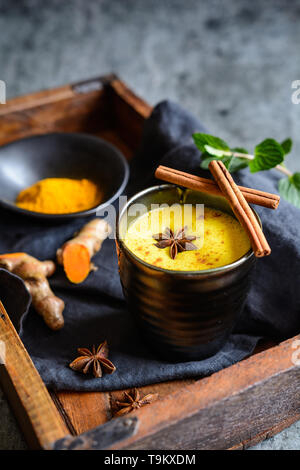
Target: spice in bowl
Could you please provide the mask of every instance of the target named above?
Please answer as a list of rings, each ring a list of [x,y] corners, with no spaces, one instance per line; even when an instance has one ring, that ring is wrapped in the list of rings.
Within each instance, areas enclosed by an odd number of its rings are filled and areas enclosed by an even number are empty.
[[[17,197],[16,204],[20,208],[35,212],[50,214],[65,214],[79,212],[88,210],[100,204],[103,197],[101,190],[95,183],[87,179],[51,178],[47,178],[37,182],[31,186],[21,191]]]

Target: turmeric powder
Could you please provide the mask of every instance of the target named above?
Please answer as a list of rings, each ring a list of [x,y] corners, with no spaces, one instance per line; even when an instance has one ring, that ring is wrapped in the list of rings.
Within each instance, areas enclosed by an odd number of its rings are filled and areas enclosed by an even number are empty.
[[[100,189],[95,183],[87,179],[81,179],[81,180],[65,178],[48,178],[40,181],[20,192],[16,200],[17,207],[36,212],[51,214],[64,214],[84,211],[92,208],[100,204],[102,197]]]

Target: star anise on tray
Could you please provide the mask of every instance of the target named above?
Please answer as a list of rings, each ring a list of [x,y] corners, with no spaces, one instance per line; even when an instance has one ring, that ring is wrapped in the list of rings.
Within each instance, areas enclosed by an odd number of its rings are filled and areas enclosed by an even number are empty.
[[[128,392],[124,392],[124,401],[116,401],[115,403],[118,407],[118,409],[114,416],[121,416],[130,412],[136,409],[138,409],[147,404],[150,404],[158,398],[158,394],[148,394],[142,398],[140,398],[140,394],[138,389],[134,388],[134,389]]]
[[[107,373],[111,374],[117,369],[114,365],[108,358],[108,346],[106,340],[102,343],[101,343],[97,350],[94,345],[92,350],[85,348],[78,348],[78,353],[81,355],[75,359],[69,366],[72,370],[81,372],[85,374],[92,373],[94,377],[98,378],[102,377],[104,371]]]
[[[164,232],[157,234],[153,235],[153,237],[157,242],[155,246],[162,249],[170,246],[170,255],[172,259],[175,259],[179,251],[180,252],[189,251],[199,249],[196,245],[191,242],[197,238],[194,236],[189,236],[185,234],[186,226],[174,232],[170,228],[166,228]]]

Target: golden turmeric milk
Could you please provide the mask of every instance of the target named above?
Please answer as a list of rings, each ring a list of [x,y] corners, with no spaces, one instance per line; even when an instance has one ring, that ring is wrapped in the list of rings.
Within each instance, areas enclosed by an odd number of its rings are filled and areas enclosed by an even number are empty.
[[[250,248],[249,238],[241,225],[235,218],[228,214],[216,209],[205,207],[203,213],[199,216],[193,206],[186,207],[184,211],[184,221],[182,207],[178,203],[177,207],[167,207],[154,209],[138,217],[129,227],[125,236],[124,243],[137,257],[152,265],[169,270],[190,271],[206,270],[223,266],[231,263],[242,257]],[[170,254],[170,247],[159,248],[153,235],[160,234],[166,230],[166,222],[174,233],[185,226],[185,234],[191,238],[196,237],[191,243],[196,246],[189,251],[178,251],[174,260]]]
[[[95,183],[87,179],[81,179],[81,180],[65,178],[48,178],[40,181],[20,192],[16,200],[17,207],[36,212],[51,214],[64,214],[84,211],[92,208],[100,204],[102,197],[100,189]]]

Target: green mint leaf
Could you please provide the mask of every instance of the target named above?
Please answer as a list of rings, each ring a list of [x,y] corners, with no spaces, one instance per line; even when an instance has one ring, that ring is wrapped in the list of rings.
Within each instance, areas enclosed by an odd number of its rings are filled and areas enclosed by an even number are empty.
[[[216,157],[212,156],[207,153],[203,153],[205,154],[202,154],[202,159],[200,165],[201,168],[207,170],[209,169],[209,163],[214,160],[216,160]]]
[[[231,151],[233,152],[246,154],[250,153],[247,150],[241,147],[234,147],[236,148],[232,148]]]
[[[221,160],[229,171],[232,173],[240,170],[247,167],[248,165],[248,160],[246,160],[242,158],[230,156],[225,156],[221,158],[217,158],[206,153],[202,155],[202,160],[200,164],[200,168],[207,170],[209,169],[209,163],[214,160]]]
[[[222,160],[225,165],[230,172],[233,173],[245,168],[249,166],[248,165],[249,160],[246,159],[241,157],[226,157],[226,156],[222,158]],[[234,153],[248,154],[247,150],[241,147],[235,147],[230,150]]]
[[[273,139],[266,139],[255,147],[254,155],[255,157],[253,160],[249,161],[249,167],[251,172],[253,173],[270,169],[281,163],[284,159],[284,151],[281,145]]]
[[[298,172],[297,172],[293,174],[291,178],[292,178],[293,183],[296,188],[300,190],[300,173]]]
[[[248,167],[248,162],[250,161],[243,158],[231,156],[231,157],[226,156],[221,159],[228,170],[229,171],[232,173],[233,173],[240,170],[245,168]],[[238,152],[241,153],[243,152]]]
[[[285,154],[291,153],[290,152],[292,148],[292,143],[293,145],[291,138],[289,138],[285,139],[281,144],[281,148],[282,147]]]
[[[290,177],[282,179],[279,182],[279,191],[281,196],[286,200],[294,205],[300,209],[300,173],[296,173]]]
[[[206,152],[211,155],[220,158],[218,157],[222,157],[224,155],[224,151],[222,150],[217,149],[206,144],[205,146],[204,144],[205,150]]]
[[[230,151],[230,149],[226,142],[219,138],[208,134],[200,133],[194,133],[193,136],[194,141],[198,149],[203,153],[208,153],[215,156],[219,157],[223,155],[223,153],[218,151]]]
[[[220,159],[223,162],[225,166],[228,170],[229,171],[231,171],[230,167],[231,169],[232,162],[235,157],[231,156],[224,156],[224,157]]]

